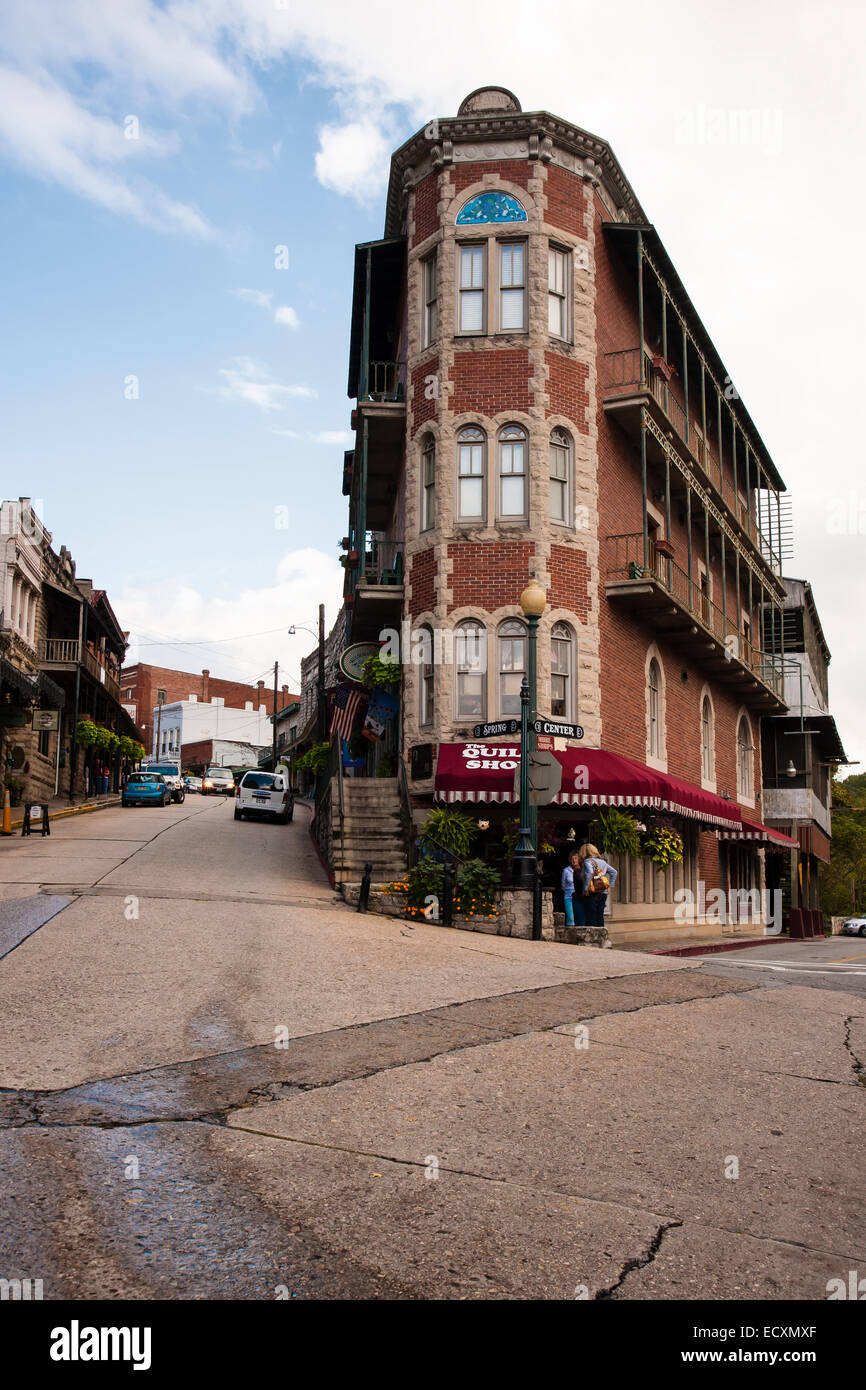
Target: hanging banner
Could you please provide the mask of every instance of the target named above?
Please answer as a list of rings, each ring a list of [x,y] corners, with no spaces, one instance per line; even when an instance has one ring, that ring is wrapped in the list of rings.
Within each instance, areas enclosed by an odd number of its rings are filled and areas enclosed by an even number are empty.
[[[395,716],[399,708],[399,701],[397,697],[385,691],[371,693],[369,708],[364,723],[363,732],[364,736],[374,741],[382,739],[388,721]]]

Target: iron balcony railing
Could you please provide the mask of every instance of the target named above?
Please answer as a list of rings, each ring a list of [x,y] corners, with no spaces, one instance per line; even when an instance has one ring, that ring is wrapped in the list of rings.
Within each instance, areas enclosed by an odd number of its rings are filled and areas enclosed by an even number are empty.
[[[700,584],[670,558],[657,548],[652,540],[648,541],[647,564],[644,568],[643,533],[608,536],[608,541],[614,545],[614,562],[607,570],[607,580],[615,582],[629,581],[657,583],[676,600],[683,609],[724,645],[731,655],[749,670],[780,698],[784,695],[781,659],[762,651],[740,629],[736,621],[711,600]]]
[[[603,387],[605,395],[641,390],[650,394],[688,451],[717,490],[742,528],[754,538],[764,560],[775,573],[781,574],[781,559],[763,526],[773,524],[769,510],[762,507],[756,490],[756,506],[751,506],[749,499],[734,486],[733,479],[724,468],[706,439],[701,425],[686,413],[672,386],[647,352],[643,351],[643,376],[641,372],[641,351],[637,347],[604,354]]]
[[[392,403],[402,403],[405,399],[405,365],[399,362],[371,360],[367,365],[365,381],[360,399]]]

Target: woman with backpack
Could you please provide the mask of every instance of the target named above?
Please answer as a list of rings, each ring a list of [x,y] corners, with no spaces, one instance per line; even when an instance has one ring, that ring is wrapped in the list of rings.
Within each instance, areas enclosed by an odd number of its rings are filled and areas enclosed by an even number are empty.
[[[600,856],[598,849],[591,842],[582,846],[577,856],[581,866],[580,875],[585,895],[587,925],[598,927],[604,926],[604,917],[608,896],[608,892],[617,879],[617,870]]]

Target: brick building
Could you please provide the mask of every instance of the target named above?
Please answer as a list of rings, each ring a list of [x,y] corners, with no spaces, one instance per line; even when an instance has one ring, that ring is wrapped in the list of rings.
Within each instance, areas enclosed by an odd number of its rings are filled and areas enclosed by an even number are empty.
[[[196,700],[206,704],[218,698],[228,708],[243,710],[251,701],[257,711],[263,705],[269,716],[274,706],[273,685],[269,689],[262,680],[254,685],[212,677],[208,669],[193,673],[141,663],[123,667],[120,678],[122,699],[134,721],[145,733],[145,746],[149,751],[153,746],[155,723],[154,711],[160,701],[164,704],[172,704],[179,701]],[[277,696],[277,710],[292,698],[284,684]]]
[[[782,570],[790,533],[785,485],[663,245],[608,144],[548,112],[524,113],[511,92],[485,88],[466,98],[456,117],[431,122],[393,154],[383,240],[356,247],[348,395],[357,399],[355,448],[345,456],[342,491],[349,497],[349,535],[344,539],[349,643],[373,639],[408,619],[421,660],[403,660],[402,745],[415,813],[437,800],[465,802],[492,825],[514,815],[513,736],[501,739],[512,758],[485,749],[468,758],[475,724],[518,717],[520,684],[529,662],[529,630],[518,598],[533,574],[546,592],[546,606],[537,630],[537,715],[581,725],[581,744],[555,740],[562,790],[538,813],[555,826],[570,824],[581,841],[601,807],[633,803],[643,824],[668,818],[683,838],[684,860],[665,875],[646,858],[624,861],[612,904],[612,932],[620,941],[674,926],[674,893],[681,888],[755,889],[765,884],[765,854],[779,852],[786,839],[761,824],[761,718],[786,713]],[[455,777],[453,768],[471,763],[474,780]]]

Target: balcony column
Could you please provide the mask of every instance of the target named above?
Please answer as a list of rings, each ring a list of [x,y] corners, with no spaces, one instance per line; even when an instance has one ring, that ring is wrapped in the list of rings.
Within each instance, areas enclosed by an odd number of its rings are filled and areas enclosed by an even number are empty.
[[[734,484],[735,500],[734,511],[737,518],[738,524],[742,525],[739,513],[739,492],[736,442],[736,420],[732,418],[732,460]]]
[[[748,590],[749,612],[749,620],[751,635],[750,644],[751,648],[749,665],[753,670],[753,662],[751,658],[754,647],[754,609],[753,586],[753,571],[751,565],[749,565],[749,586]]]
[[[748,531],[749,539],[753,541],[751,483],[750,448],[747,438],[745,441],[745,481],[747,501],[748,523]]]
[[[368,445],[369,421],[365,413],[363,420],[362,432],[361,468],[360,472],[357,508],[356,539],[355,543],[358,550],[358,579],[362,579],[365,573],[366,561],[366,506],[368,479]]]
[[[717,411],[717,438],[720,490],[722,490],[723,470],[723,450],[721,393],[716,385]],[[735,489],[735,500],[734,511],[736,515],[736,486]]]
[[[647,467],[646,444],[646,423],[645,408],[641,407],[641,470],[642,492],[642,529],[643,551],[643,570],[648,569],[648,552]]]
[[[671,507],[670,484],[670,457],[666,448],[665,453],[665,537],[668,542],[671,538]],[[666,562],[668,589],[672,591],[672,560],[669,555]]]
[[[711,581],[710,554],[709,523],[709,511],[706,502],[704,504],[704,538],[705,560],[707,591],[708,604],[710,599]],[[709,621],[710,615],[708,607],[707,616]]]
[[[702,355],[700,358],[701,378],[701,407],[703,439],[703,453],[702,462],[708,471],[707,423],[706,400],[705,362]]]
[[[739,638],[742,627],[742,609],[740,579],[740,551],[738,546],[735,550],[735,582],[736,604],[736,630]]]
[[[781,577],[782,571],[782,536],[781,517],[780,494],[777,490],[775,493],[776,504],[777,520],[778,561],[778,573]]]
[[[691,448],[689,413],[688,354],[689,337],[687,332],[685,322],[681,320],[681,327],[683,343],[683,391],[685,422],[685,434],[687,446]]]
[[[643,391],[646,386],[646,377],[644,343],[644,299],[643,270],[644,258],[642,233],[638,230],[637,239],[638,263],[638,311],[639,333],[639,358],[640,387]]]
[[[721,554],[722,601],[723,621],[725,639],[727,637],[727,604],[726,581],[726,539],[724,529],[722,529],[720,534]]]
[[[665,363],[668,363],[667,324],[667,296],[666,289],[662,284],[661,288],[662,298],[662,352]],[[664,410],[667,415],[669,412],[669,397],[667,375],[665,375],[663,388],[664,398]]]
[[[690,483],[687,479],[686,490],[687,536],[688,591],[689,606],[690,612],[693,605],[693,559],[692,536],[692,488]]]

